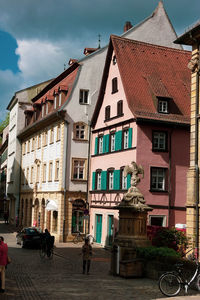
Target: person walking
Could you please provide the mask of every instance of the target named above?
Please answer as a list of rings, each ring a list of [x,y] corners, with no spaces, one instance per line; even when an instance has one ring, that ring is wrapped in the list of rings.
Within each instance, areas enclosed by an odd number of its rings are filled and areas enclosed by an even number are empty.
[[[0,266],[1,280],[1,284],[0,293],[4,293],[5,291],[5,268],[7,264],[8,254],[8,247],[6,243],[4,243],[4,239],[1,235],[0,238]]]
[[[92,247],[89,243],[89,239],[87,237],[85,240],[84,246],[83,244],[82,249],[83,265],[83,274],[85,274],[86,268],[86,264],[87,266],[87,275],[89,275],[89,272],[91,263],[92,251]]]

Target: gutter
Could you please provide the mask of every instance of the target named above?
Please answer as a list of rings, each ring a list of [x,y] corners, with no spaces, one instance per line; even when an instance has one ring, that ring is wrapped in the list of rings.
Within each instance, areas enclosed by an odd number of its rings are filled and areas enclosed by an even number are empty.
[[[196,180],[195,185],[196,205],[195,203],[196,211],[196,222],[195,227],[196,227],[195,246],[196,257],[198,260],[199,256],[199,168],[198,164],[199,156],[198,152],[199,150],[198,142],[199,132],[199,69],[200,65],[199,63],[198,69],[196,73],[196,104],[195,123],[195,174]],[[200,45],[199,48],[199,54],[200,52]]]
[[[171,181],[172,166],[171,168],[172,162],[172,153],[171,148],[172,142],[171,144],[172,135],[172,131],[174,130],[171,130],[169,134],[169,166],[168,183],[168,226],[170,226],[171,210]]]
[[[90,166],[90,155],[91,139],[91,122],[88,122],[89,132],[89,138],[88,153],[88,159],[87,174],[87,197],[86,202],[87,208],[89,211],[89,182]],[[90,222],[90,217],[88,220],[88,232],[89,234]],[[86,236],[86,231],[85,234]]]

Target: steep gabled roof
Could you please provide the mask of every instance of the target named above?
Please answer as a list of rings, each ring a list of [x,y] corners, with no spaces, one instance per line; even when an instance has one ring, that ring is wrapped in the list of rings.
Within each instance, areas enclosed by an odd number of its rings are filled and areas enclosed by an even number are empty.
[[[103,76],[100,92],[92,121],[92,125],[94,128],[98,115],[99,111],[103,102],[104,93],[113,51],[115,53],[120,74],[128,105],[134,116],[138,120],[142,119],[183,124],[189,124],[190,120],[190,72],[187,67],[191,55],[189,51],[179,50],[145,43],[131,40],[115,36],[111,36]],[[158,113],[157,109],[156,100],[160,97],[168,98],[171,103],[173,113],[166,114]]]
[[[131,39],[158,45],[170,47],[178,49],[183,49],[181,45],[177,45],[172,42],[177,39],[177,35],[171,22],[165,9],[162,1],[159,1],[157,8],[154,11],[151,15],[138,24],[134,26],[126,32],[125,33],[121,35],[121,37],[125,37]]]

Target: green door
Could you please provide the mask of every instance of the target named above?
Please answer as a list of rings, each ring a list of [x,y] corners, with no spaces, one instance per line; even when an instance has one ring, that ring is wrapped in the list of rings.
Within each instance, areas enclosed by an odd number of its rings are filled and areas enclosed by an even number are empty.
[[[113,241],[113,236],[114,220],[113,215],[108,215],[108,245],[111,246]]]
[[[102,215],[100,214],[96,214],[96,241],[97,243],[101,243],[102,229]]]

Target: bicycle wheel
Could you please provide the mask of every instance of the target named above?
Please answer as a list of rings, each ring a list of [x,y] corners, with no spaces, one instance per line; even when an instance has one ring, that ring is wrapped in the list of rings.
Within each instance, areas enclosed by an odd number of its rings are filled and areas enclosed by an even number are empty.
[[[166,273],[164,273],[159,279],[159,288],[161,292],[165,295],[169,297],[175,296],[180,292],[181,288],[181,281],[179,277],[176,274],[168,272]]]
[[[197,290],[200,291],[200,273],[197,277],[196,284]]]
[[[39,251],[40,256],[42,259],[45,258],[46,254],[46,250],[44,246],[43,248],[42,245]]]
[[[76,244],[77,244],[79,240],[77,235],[76,235],[73,240],[73,243]]]

